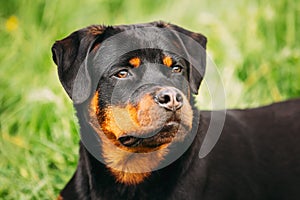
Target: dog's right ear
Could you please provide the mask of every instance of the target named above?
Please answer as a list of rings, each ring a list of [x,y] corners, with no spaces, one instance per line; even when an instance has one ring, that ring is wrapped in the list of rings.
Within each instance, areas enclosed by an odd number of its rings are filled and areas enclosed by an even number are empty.
[[[86,59],[90,51],[101,41],[101,37],[103,34],[106,28],[105,26],[98,26],[94,25],[74,32],[70,35],[62,40],[56,41],[52,48],[52,57],[54,61],[58,68],[58,72],[59,78],[65,90],[69,96],[75,104],[82,103],[90,96],[92,84],[91,79],[89,72],[88,66],[86,64]],[[76,89],[76,95],[73,94],[74,84]]]

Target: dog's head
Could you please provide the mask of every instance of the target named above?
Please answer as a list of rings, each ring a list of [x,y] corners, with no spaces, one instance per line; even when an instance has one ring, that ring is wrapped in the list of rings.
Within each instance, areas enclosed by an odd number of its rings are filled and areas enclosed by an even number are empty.
[[[57,64],[60,81],[75,105],[84,105],[76,112],[84,112],[87,117],[84,122],[90,125],[100,138],[101,142],[101,150],[105,163],[115,176],[118,181],[127,184],[137,184],[150,174],[170,152],[169,145],[182,142],[191,130],[193,120],[192,95],[197,93],[205,71],[205,55],[206,39],[203,35],[191,32],[175,25],[159,22],[145,24],[114,26],[91,26],[73,33],[65,39],[56,42],[52,48],[54,62]]]

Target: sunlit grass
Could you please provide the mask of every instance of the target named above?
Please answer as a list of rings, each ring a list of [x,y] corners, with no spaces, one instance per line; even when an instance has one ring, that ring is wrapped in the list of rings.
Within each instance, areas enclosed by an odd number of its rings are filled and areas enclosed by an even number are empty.
[[[61,1],[56,0],[46,1],[11,0],[0,2],[0,64],[1,68],[0,79],[0,183],[0,199],[54,199],[57,194],[74,172],[77,160],[77,154],[79,137],[71,103],[61,86],[57,77],[56,67],[52,61],[50,49],[55,40],[60,39],[76,29],[92,24],[119,24],[144,22],[162,19],[205,34],[208,38],[208,56],[216,63],[222,79],[227,97],[226,105],[230,107],[237,107],[256,106],[295,97],[300,96],[300,28],[300,3],[296,0],[275,1],[271,4],[256,0],[229,1],[209,1],[202,3],[196,0],[184,1],[168,1],[150,0],[138,1],[130,0],[126,1],[116,0],[88,0],[83,3],[75,3],[71,0]],[[199,104],[201,108],[210,108],[209,91],[202,91],[199,96]]]

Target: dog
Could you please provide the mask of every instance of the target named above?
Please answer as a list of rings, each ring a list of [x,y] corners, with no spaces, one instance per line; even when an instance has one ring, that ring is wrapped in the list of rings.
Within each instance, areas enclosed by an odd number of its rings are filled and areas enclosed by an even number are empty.
[[[206,66],[206,36],[192,32],[176,25],[160,21],[142,24],[112,26],[94,25],[78,30],[62,40],[56,41],[52,48],[53,59],[58,68],[58,75],[64,89],[73,102],[80,126],[81,137],[78,164],[76,172],[57,198],[61,200],[128,199],[156,199],[251,200],[281,199],[300,200],[300,100],[291,100],[258,108],[241,110],[227,110],[225,116],[221,133],[214,147],[208,155],[200,158],[199,153],[214,116],[222,116],[223,111],[199,111],[195,105],[195,96],[203,79]]]

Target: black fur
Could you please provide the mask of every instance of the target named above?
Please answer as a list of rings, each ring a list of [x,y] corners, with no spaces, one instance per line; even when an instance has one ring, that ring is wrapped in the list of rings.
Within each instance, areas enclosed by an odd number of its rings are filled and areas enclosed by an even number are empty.
[[[177,199],[232,200],[236,199],[245,200],[271,200],[281,199],[296,200],[300,199],[300,100],[291,100],[286,102],[278,103],[272,105],[254,109],[238,110],[227,110],[225,123],[220,137],[215,147],[205,158],[200,159],[198,154],[209,125],[212,112],[217,116],[223,113],[218,111],[200,111],[199,118],[197,108],[193,108],[194,116],[193,123],[197,128],[196,135],[191,145],[185,153],[173,163],[162,169],[152,172],[150,176],[141,183],[136,185],[127,185],[117,182],[106,166],[93,157],[80,141],[80,156],[76,172],[65,188],[61,191],[61,196],[64,200],[120,199]],[[89,100],[96,89],[100,92],[100,104],[104,107],[109,104],[114,84],[109,78],[111,66],[104,66],[108,69],[103,70],[102,77],[95,81],[95,71],[86,66],[83,74],[81,91],[83,95],[74,99],[72,92],[75,76],[88,54],[93,55],[93,50],[106,39],[125,30],[141,27],[149,27],[166,28],[180,32],[192,38],[205,48],[206,44],[206,39],[203,35],[190,32],[177,26],[160,22],[148,23],[150,24],[114,26],[116,27],[93,26],[75,32],[63,40],[56,42],[52,49],[54,62],[58,65],[58,71],[61,82],[69,96],[73,99],[81,129],[81,134],[95,132],[87,122],[86,110]],[[205,68],[205,52],[195,52],[189,48],[191,44],[183,44],[185,50],[193,57],[199,57],[199,66],[188,66],[189,60],[184,61],[189,73],[183,74],[189,81],[189,89],[196,94],[204,74]],[[184,90],[184,84],[178,86],[175,81],[171,82],[165,81],[163,75],[167,74],[157,67],[157,73],[161,75],[161,85],[171,85],[179,89]],[[101,154],[97,140],[91,133],[88,140],[94,144],[96,154]],[[191,105],[195,104],[192,97],[186,90],[182,92],[191,99]],[[152,42],[163,45],[165,41],[160,41],[155,38]],[[151,41],[151,36],[144,32],[144,37]],[[150,51],[158,56],[161,52],[157,50]],[[121,94],[118,103],[125,101]],[[138,54],[142,52],[131,52],[131,55]],[[137,33],[138,40],[144,40]],[[148,74],[155,79],[156,74]],[[143,56],[150,58],[150,53]],[[155,55],[151,62],[156,62]],[[193,137],[187,137],[186,140],[193,139]]]

